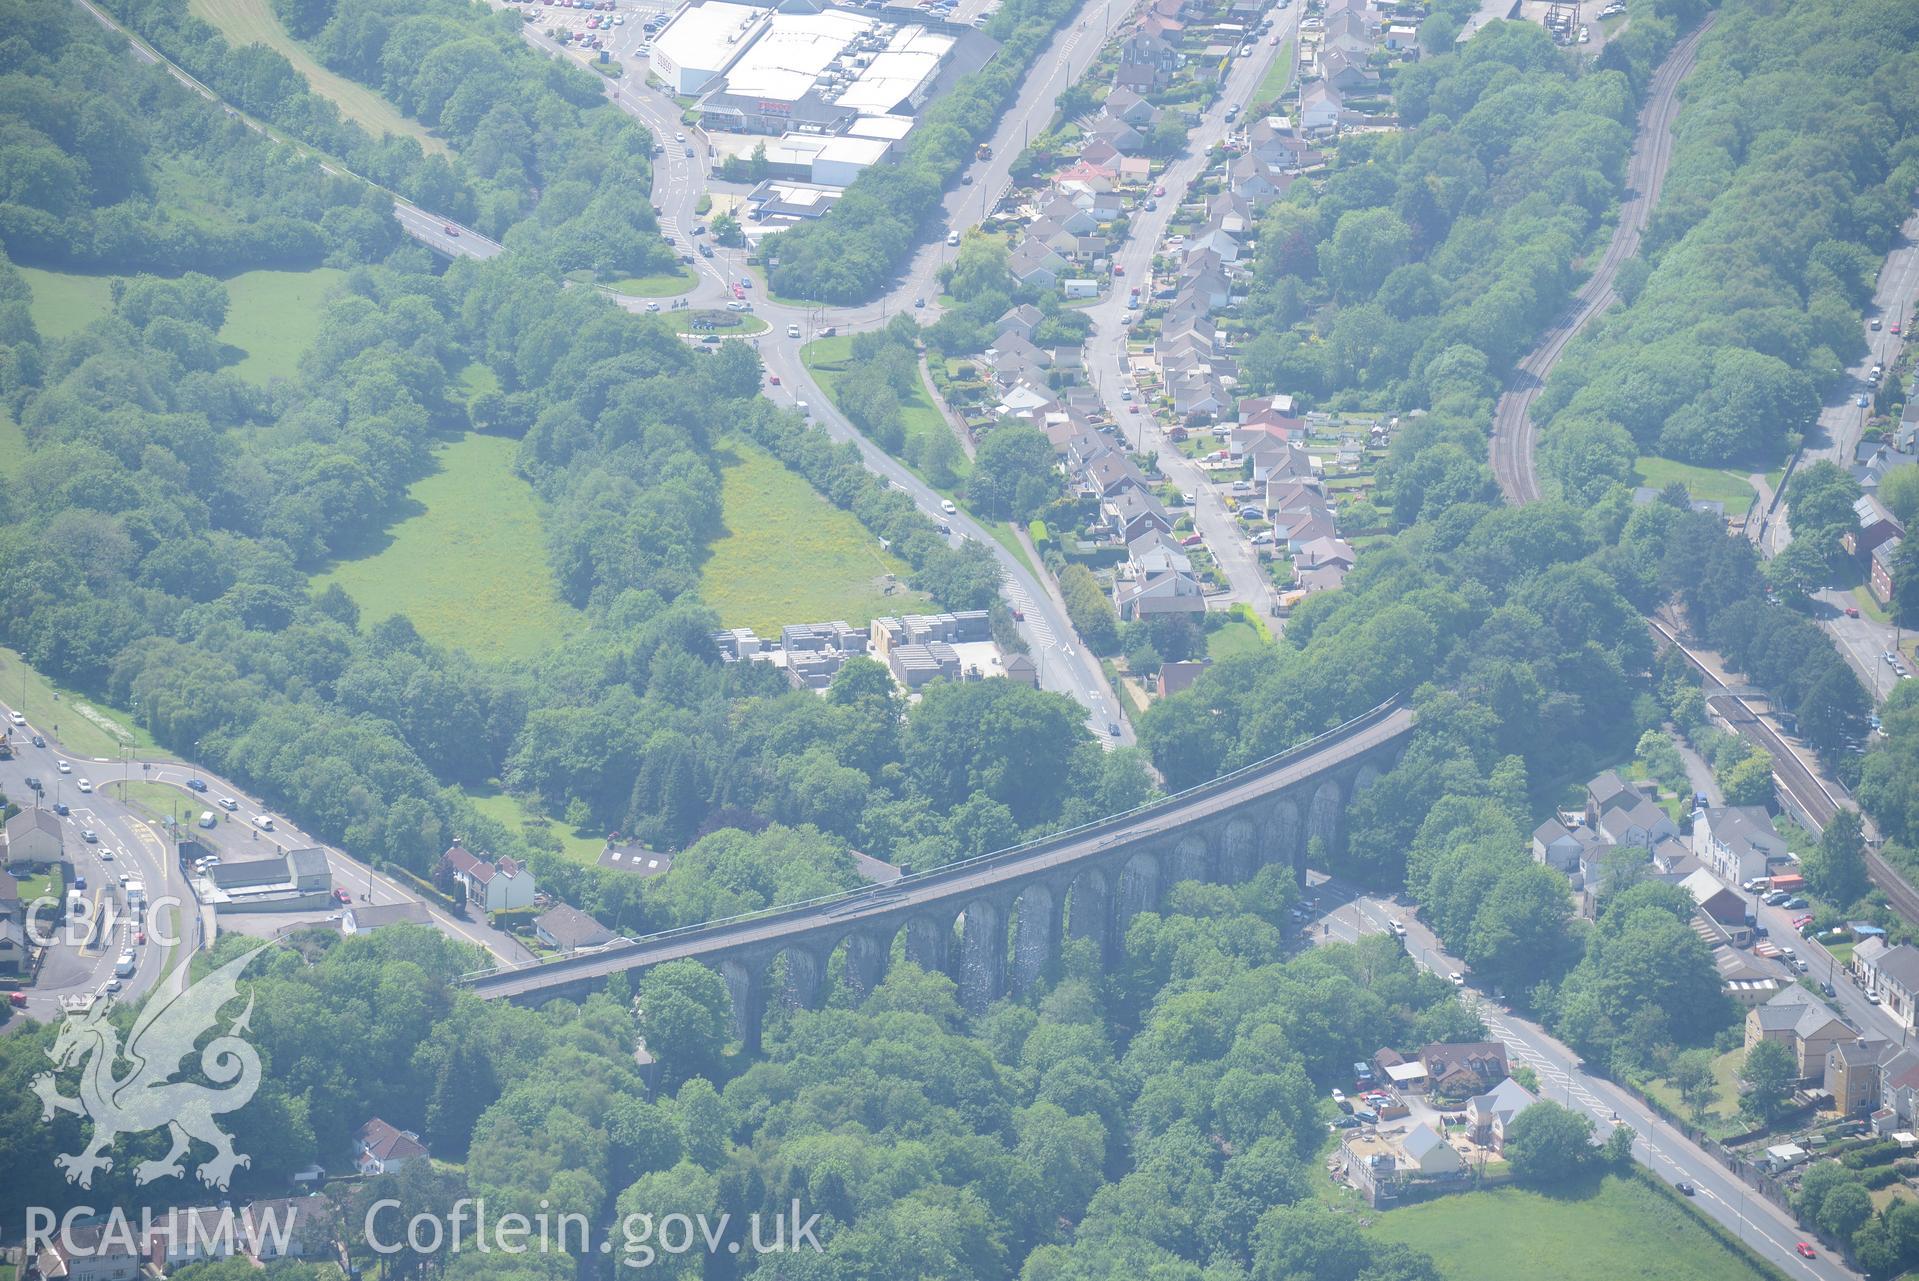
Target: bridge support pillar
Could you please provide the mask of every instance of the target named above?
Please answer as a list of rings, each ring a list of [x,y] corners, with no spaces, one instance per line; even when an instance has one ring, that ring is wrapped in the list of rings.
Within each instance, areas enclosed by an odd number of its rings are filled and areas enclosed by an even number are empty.
[[[823,1002],[825,967],[821,959],[809,950],[795,946],[785,950],[785,985],[782,998],[787,1007],[813,1010],[820,1008]]]
[[[1098,949],[1102,963],[1112,962],[1116,950],[1112,895],[1105,876],[1095,870],[1081,875],[1072,885],[1068,928],[1072,939],[1091,939]]]
[[[978,1013],[1004,994],[1007,940],[1007,914],[1002,905],[988,899],[975,899],[968,903],[964,915],[959,985],[962,1004],[969,1012]]]
[[[1116,909],[1113,922],[1113,933],[1116,940],[1123,938],[1132,918],[1139,913],[1157,910],[1161,891],[1160,863],[1158,857],[1148,852],[1135,855],[1126,862],[1119,878]]]
[[[942,924],[939,920],[931,918],[914,918],[906,927],[905,954],[908,961],[931,973],[946,972],[951,929],[950,923]]]
[[[1063,905],[1062,898],[1046,885],[1031,885],[1019,898],[1013,946],[1012,990],[1017,995],[1030,991],[1057,957],[1062,929]]]
[[[877,987],[883,976],[891,944],[890,936],[881,936],[869,933],[854,933],[846,940],[842,981],[856,1002],[862,1001]]]
[[[727,959],[720,962],[719,971],[727,986],[732,1006],[734,1034],[747,1053],[758,1054],[762,1048],[762,1035],[765,1007],[765,980],[759,968],[739,960]]]

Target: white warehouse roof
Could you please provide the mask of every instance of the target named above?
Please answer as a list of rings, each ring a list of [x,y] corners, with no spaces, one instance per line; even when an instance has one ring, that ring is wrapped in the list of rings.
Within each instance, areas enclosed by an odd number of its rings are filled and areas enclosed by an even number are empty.
[[[849,136],[885,139],[889,141],[898,141],[906,137],[916,123],[912,117],[900,115],[861,115],[847,131]]]
[[[894,32],[885,50],[877,54],[858,76],[836,99],[837,104],[870,113],[888,113],[912,95],[935,74],[940,62],[953,47],[954,39],[919,26],[906,26]]]
[[[808,92],[826,69],[852,41],[875,24],[851,14],[829,11],[816,14],[779,14],[739,60],[729,69],[726,86],[728,94],[784,102],[796,101]]]
[[[769,15],[769,9],[723,0],[709,0],[684,8],[654,39],[654,54],[666,60],[669,66],[680,69],[691,81],[697,82],[723,72]],[[678,92],[691,92],[698,87],[698,82],[674,87]]]

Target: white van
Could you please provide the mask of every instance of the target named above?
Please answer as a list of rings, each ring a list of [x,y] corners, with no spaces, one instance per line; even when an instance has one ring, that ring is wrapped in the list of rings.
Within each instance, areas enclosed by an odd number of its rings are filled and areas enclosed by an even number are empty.
[[[800,327],[795,323],[789,323],[786,329],[787,338],[796,339],[801,336]]]
[[[263,813],[255,816],[253,820],[255,826],[264,831],[275,831],[275,822],[271,815]]]
[[[961,237],[958,230],[950,231],[945,242],[950,247],[955,247],[959,245]]]
[[[957,514],[957,509],[954,503],[950,500],[942,500],[941,507],[942,511],[949,516]]]
[[[799,399],[796,403],[796,409],[802,414],[803,418],[810,418],[810,410],[808,402]]]
[[[217,824],[217,819],[213,811],[203,811],[196,822],[201,829],[213,829]]]

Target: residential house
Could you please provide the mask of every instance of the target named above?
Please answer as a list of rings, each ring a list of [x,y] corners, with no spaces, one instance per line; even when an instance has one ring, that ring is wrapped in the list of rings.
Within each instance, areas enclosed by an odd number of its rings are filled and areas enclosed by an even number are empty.
[[[328,1198],[316,1194],[298,1197],[261,1199],[248,1204],[242,1215],[244,1249],[255,1261],[263,1264],[282,1258],[326,1257],[331,1251],[332,1208]]]
[[[1724,884],[1709,871],[1702,866],[1686,876],[1679,884],[1694,898],[1697,911],[1710,919],[1741,933],[1747,930],[1756,913],[1750,897]]]
[[[1868,1114],[1879,1106],[1883,1066],[1899,1053],[1899,1048],[1886,1040],[1841,1040],[1828,1049],[1822,1086],[1834,1099],[1834,1110],[1845,1116]]]
[[[1880,996],[1883,1008],[1904,1028],[1912,1029],[1919,1025],[1919,949],[1906,943],[1885,950],[1861,967],[1869,989]]]
[[[1061,274],[1069,264],[1065,258],[1041,242],[1028,238],[1023,240],[1008,257],[1008,270],[1019,284],[1051,291],[1056,287]]]
[[[467,902],[488,912],[508,911],[531,906],[537,891],[532,871],[508,856],[495,861],[467,852],[458,837],[443,855],[451,869],[454,879],[465,891]]]
[[[1203,590],[1191,573],[1165,572],[1134,577],[1124,573],[1116,576],[1114,587],[1114,606],[1120,621],[1127,622],[1173,613],[1202,614],[1206,608]]]
[[[1189,259],[1200,253],[1211,252],[1218,256],[1219,264],[1237,263],[1241,253],[1241,246],[1233,235],[1221,229],[1216,228],[1205,231],[1186,244],[1186,251]]]
[[[1497,1150],[1503,1150],[1506,1128],[1519,1114],[1540,1100],[1508,1075],[1489,1091],[1468,1100],[1466,1114],[1468,1130],[1474,1143]]]
[[[1300,129],[1308,135],[1323,137],[1337,132],[1344,114],[1343,97],[1330,85],[1321,80],[1306,87],[1300,96]]]
[[[1163,87],[1184,62],[1184,58],[1173,44],[1163,37],[1145,33],[1139,33],[1122,42],[1119,53],[1121,73],[1130,67],[1143,66],[1153,71],[1152,87]],[[1123,76],[1116,76],[1117,83],[1136,92],[1144,92],[1137,83]]]
[[[371,1176],[396,1173],[410,1165],[427,1161],[430,1156],[428,1149],[414,1132],[400,1130],[377,1117],[364,1124],[356,1134],[354,1143],[356,1167],[362,1175]]]
[[[348,907],[340,916],[340,931],[347,936],[369,933],[394,925],[403,924],[432,926],[432,918],[425,904],[417,899],[388,904],[359,903]]]
[[[1307,591],[1336,590],[1356,563],[1356,555],[1350,544],[1336,537],[1321,537],[1311,541],[1294,554],[1292,562],[1296,587]]]
[[[1094,136],[1081,148],[1080,159],[1085,162],[1105,167],[1110,167],[1117,177],[1119,172],[1118,165],[1124,154],[1116,145],[1104,138]]]
[[[1336,47],[1323,54],[1321,61],[1321,73],[1324,80],[1342,95],[1374,93],[1379,89],[1380,75],[1368,65],[1364,57],[1356,56],[1345,49]]]
[[[581,950],[600,947],[615,940],[616,935],[590,915],[568,904],[560,904],[534,919],[535,937],[546,946],[568,954]]]
[[[1663,837],[1678,835],[1677,828],[1666,811],[1642,795],[1630,805],[1611,808],[1599,815],[1597,827],[1608,842],[1615,845],[1635,845],[1650,851],[1654,842]]]
[[[997,319],[996,326],[996,342],[1011,334],[1030,342],[1034,331],[1044,319],[1044,313],[1036,306],[1029,303],[1010,308]]]
[[[1129,456],[1110,448],[1088,459],[1080,474],[1086,491],[1098,497],[1108,498],[1127,490],[1143,491],[1148,488],[1144,476]]]
[[[662,875],[671,869],[674,856],[670,853],[652,849],[638,842],[622,842],[616,832],[608,838],[596,861],[599,868],[647,878]]]
[[[1589,828],[1583,825],[1568,827],[1555,818],[1542,823],[1533,833],[1531,847],[1535,861],[1570,875],[1577,874],[1580,869],[1582,856],[1604,844]]]
[[[1732,885],[1742,885],[1751,879],[1766,876],[1769,862],[1785,858],[1787,850],[1768,813],[1759,806],[1705,808],[1694,813],[1692,847],[1694,855],[1721,880]]]
[[[1268,116],[1252,124],[1247,131],[1248,153],[1276,169],[1292,175],[1324,164],[1325,155],[1294,130],[1283,116]]]
[[[242,1250],[243,1222],[231,1207],[176,1207],[157,1214],[148,1227],[143,1244],[143,1252],[148,1260],[164,1274],[193,1263],[214,1261],[232,1257]]]
[[[1895,535],[1880,543],[1870,552],[1869,586],[1875,597],[1884,605],[1891,605],[1897,588],[1896,565],[1896,555],[1903,542],[1901,536]]]
[[[1747,1012],[1744,1047],[1749,1050],[1763,1040],[1785,1045],[1794,1055],[1800,1079],[1822,1079],[1829,1051],[1839,1042],[1857,1039],[1857,1034],[1827,1008],[1815,994],[1802,987],[1795,986],[1783,990],[1771,1000]]]
[[[1102,501],[1101,508],[1109,528],[1118,541],[1130,543],[1156,528],[1162,531],[1170,531],[1173,522],[1161,503],[1149,493],[1136,487],[1129,487]]]
[[[1294,179],[1256,155],[1246,154],[1234,159],[1228,169],[1228,186],[1231,194],[1249,203],[1255,210],[1263,208],[1283,195]]]
[[[142,1261],[130,1230],[109,1230],[105,1225],[74,1225],[55,1235],[53,1240],[35,1258],[34,1267],[42,1281],[134,1281],[141,1273]]]
[[[1872,494],[1864,494],[1853,504],[1857,527],[1842,535],[1841,544],[1847,552],[1869,563],[1873,550],[1891,538],[1904,536],[1903,524]]]
[[[1145,147],[1145,137],[1127,121],[1108,115],[1095,120],[1086,131],[1089,138],[1107,143],[1120,155],[1136,154]]]
[[[1135,91],[1122,86],[1112,90],[1102,105],[1102,111],[1107,117],[1120,121],[1137,129],[1150,129],[1159,117],[1159,109]]]
[[[0,859],[0,865],[9,870],[47,868],[64,860],[64,828],[59,819],[51,810],[36,806],[20,810],[4,823],[4,859]]]
[[[1919,1121],[1919,1054],[1901,1048],[1881,1065],[1879,1092],[1879,1107],[1872,1115],[1873,1129],[1879,1133],[1886,1133],[1902,1129]]]
[[[1404,1158],[1401,1167],[1402,1173],[1414,1173],[1424,1176],[1452,1176],[1464,1173],[1465,1165],[1463,1157],[1429,1124],[1421,1121],[1406,1133],[1399,1145]]]
[[[1216,417],[1225,403],[1230,400],[1230,395],[1221,379],[1209,369],[1194,369],[1181,372],[1168,380],[1174,404],[1174,412],[1181,420],[1211,419]]]
[[[1295,416],[1295,400],[1291,395],[1276,394],[1271,396],[1243,397],[1237,402],[1237,414],[1241,427],[1247,429],[1258,428],[1270,431],[1280,429],[1292,440],[1295,432],[1302,436],[1305,429],[1303,420]]]
[[[1478,1042],[1474,1043],[1435,1043],[1424,1046],[1418,1057],[1426,1072],[1431,1092],[1447,1098],[1467,1098],[1485,1091],[1510,1074],[1506,1048],[1501,1042]]]
[[[1039,676],[1037,663],[1030,655],[1015,653],[1006,658],[1002,670],[1005,678],[1015,683],[1038,688]]]
[[[1208,225],[1238,236],[1243,236],[1257,232],[1257,222],[1250,204],[1243,198],[1228,191],[1215,194],[1207,201],[1207,219]]]
[[[1232,296],[1230,279],[1223,270],[1216,268],[1196,270],[1183,273],[1180,299],[1197,305],[1210,312],[1222,308],[1230,301]]]
[[[1155,528],[1140,538],[1129,543],[1127,565],[1139,576],[1173,572],[1190,574],[1192,570],[1191,560],[1183,548],[1166,532]]]
[[[1322,61],[1334,51],[1364,60],[1376,46],[1378,35],[1378,24],[1359,8],[1329,7],[1325,15],[1320,46]]]
[[[1597,825],[1600,816],[1613,807],[1633,805],[1643,794],[1613,771],[1608,770],[1595,777],[1588,783],[1585,810],[1586,821],[1590,825]]]
[[[1196,660],[1167,661],[1162,663],[1156,678],[1155,691],[1159,697],[1165,697],[1188,690],[1213,661],[1209,657]]]

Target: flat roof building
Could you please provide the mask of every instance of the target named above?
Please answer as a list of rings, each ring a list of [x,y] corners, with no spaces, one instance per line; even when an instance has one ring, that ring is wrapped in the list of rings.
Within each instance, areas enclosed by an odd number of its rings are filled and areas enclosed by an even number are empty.
[[[727,70],[754,41],[770,20],[774,10],[725,0],[708,0],[684,8],[655,38],[648,60],[650,69],[676,94],[696,94]]]

